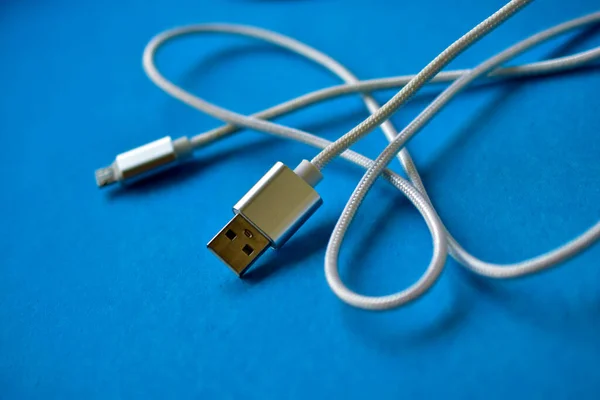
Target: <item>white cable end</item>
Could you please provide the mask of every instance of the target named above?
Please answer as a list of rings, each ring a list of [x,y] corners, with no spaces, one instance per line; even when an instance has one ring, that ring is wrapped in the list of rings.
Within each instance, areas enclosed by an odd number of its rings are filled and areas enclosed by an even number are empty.
[[[182,137],[173,141],[170,137],[166,137],[118,155],[115,161],[108,167],[98,169],[95,173],[96,181],[98,187],[103,187],[118,182],[123,182],[132,181],[170,167],[174,165],[179,161],[191,155],[192,151],[192,145],[187,137]]]
[[[316,187],[319,182],[323,179],[323,176],[319,169],[315,166],[308,160],[303,160],[294,170],[295,173],[306,181],[306,182],[313,187]]]

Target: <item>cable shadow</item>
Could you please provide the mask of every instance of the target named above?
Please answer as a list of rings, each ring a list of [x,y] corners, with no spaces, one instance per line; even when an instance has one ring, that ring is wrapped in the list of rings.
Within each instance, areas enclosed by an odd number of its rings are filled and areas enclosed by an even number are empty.
[[[178,77],[179,86],[192,93],[198,92],[201,97],[210,97],[206,94],[202,94],[203,83],[207,81],[207,77],[213,70],[241,59],[250,59],[257,56],[263,55],[284,55],[289,56],[289,51],[279,47],[262,42],[249,42],[247,41],[242,44],[233,44],[201,56],[198,61],[192,63],[190,67]],[[197,111],[189,107],[181,108],[180,102],[169,102],[166,106],[166,112],[167,118],[175,124],[190,117],[190,111]],[[314,68],[320,72],[324,72],[319,69],[310,61],[304,58],[298,56],[298,61],[303,63],[310,68]],[[214,118],[200,112],[201,121],[212,119]],[[239,110],[231,110],[245,114],[250,114],[247,112],[243,112]],[[229,90],[227,86],[222,90]],[[233,96],[240,96],[237,92]],[[273,102],[277,102],[276,98]],[[259,110],[251,110],[254,112]]]
[[[509,85],[499,96],[477,113],[475,119],[453,136],[439,153],[434,162],[424,166],[423,171],[435,170],[438,165],[446,161],[453,148],[462,146],[467,142],[466,138],[475,133],[485,124],[492,112],[509,99],[518,88],[518,83],[525,79],[529,82],[533,79],[548,79],[548,76],[514,78],[503,82]],[[204,74],[225,60],[230,61],[234,58],[258,53],[277,54],[289,53],[288,51],[268,44],[258,43],[233,46],[225,49],[206,57],[187,72],[183,77],[184,86],[193,86]],[[366,110],[361,107],[357,107],[348,112],[337,114],[334,118],[322,119],[320,121],[303,125],[301,129],[311,132],[331,131],[333,127],[357,121],[367,116]],[[593,26],[577,35],[550,53],[548,57],[558,57],[567,53],[583,43],[600,30],[600,26]],[[411,106],[423,107],[431,102],[440,93],[437,91],[433,93],[421,93],[411,100]],[[479,83],[469,88],[469,92],[474,92],[488,88],[488,85],[494,85],[498,83],[492,80]],[[595,70],[594,66],[588,66],[572,71],[568,71],[561,74]],[[299,60],[322,71],[318,66],[303,57],[298,57]]]
[[[127,195],[143,194],[156,189],[167,188],[186,180],[203,170],[213,162],[239,155],[235,150],[227,150],[221,154],[203,158],[197,158],[154,175],[149,179],[144,179],[129,185],[115,188],[108,193],[108,197],[112,199]],[[486,122],[495,109],[510,98],[518,88],[518,84],[521,79],[550,79],[549,75],[536,77],[517,78],[510,81],[504,81],[510,85],[497,97],[479,112],[475,119],[453,137],[441,151],[432,163],[425,165],[422,169],[426,180],[429,171],[434,171],[450,157],[454,148],[463,146],[471,135],[476,133]],[[266,44],[255,44],[228,48],[206,58],[183,76],[184,83],[190,83],[225,59],[229,59],[233,56],[242,56],[248,53],[264,52],[269,53],[285,53],[285,50]],[[304,130],[312,132],[329,131],[335,126],[357,120],[366,116],[366,111],[361,107],[357,107],[348,112],[315,122],[302,125]],[[594,26],[578,35],[550,53],[550,57],[557,57],[565,54],[583,43],[600,30],[600,26]],[[410,101],[412,105],[428,104],[438,93],[422,93]],[[276,143],[272,140],[248,145],[250,149],[255,148],[272,147]],[[487,81],[471,87],[470,91],[485,89],[489,85],[496,85],[495,81]],[[592,65],[575,70],[570,73],[596,70],[598,66]],[[303,60],[308,64],[316,66],[311,62],[299,56],[299,60]]]
[[[203,57],[200,61],[196,63],[182,75],[182,84],[187,84],[192,85],[196,83],[199,78],[202,79],[206,73],[210,71],[225,61],[229,62],[233,59],[246,56],[250,54],[260,53],[271,54],[280,54],[285,52],[285,50],[275,46],[264,43],[251,43],[242,45],[235,45],[222,49]]]
[[[233,46],[229,47],[208,56],[193,66],[182,78],[182,86],[187,87],[193,87],[203,78],[205,74],[225,61],[230,62],[235,58],[246,57],[250,55],[254,56],[257,54],[291,54],[287,50],[268,44],[258,43],[252,44]],[[348,123],[354,121],[359,121],[367,116],[367,112],[364,108],[359,106],[343,114],[337,114],[330,118],[316,122],[311,122],[299,128],[308,132],[317,132],[325,130],[329,130],[333,127],[343,123]],[[297,56],[298,60],[321,72],[331,74],[330,72],[303,57]],[[302,108],[289,114],[294,114],[303,110]]]
[[[428,347],[437,342],[451,340],[459,334],[461,330],[466,329],[468,319],[472,309],[469,299],[459,290],[453,290],[450,301],[437,309],[433,317],[415,323],[415,318],[410,317],[415,313],[419,313],[419,308],[424,309],[421,299],[412,304],[396,310],[380,313],[352,308],[346,305],[342,305],[341,314],[350,332],[358,337],[367,345],[374,348],[384,354],[399,355],[414,351],[418,351],[420,347]],[[427,312],[432,311],[427,307]]]
[[[372,222],[368,230],[360,233],[362,238],[360,248],[356,247],[351,250],[348,260],[347,274],[345,278],[348,286],[357,286],[359,282],[357,271],[363,268],[366,262],[367,252],[363,249],[372,249],[381,239],[381,233],[386,231],[386,229],[389,225],[390,221],[387,216],[392,214],[397,210],[409,204],[404,196],[396,194],[392,200],[379,213],[379,215],[373,217]]]
[[[209,156],[200,157],[196,157],[167,169],[126,185],[119,185],[109,190],[107,194],[109,199],[112,200],[127,196],[141,196],[157,190],[165,190],[171,187],[178,185],[202,172],[210,169],[211,165],[234,158],[238,159],[247,155],[249,158],[255,156],[258,151],[262,151],[269,150],[278,143],[276,139],[272,137],[266,137],[248,144],[244,144],[218,152]]]
[[[415,346],[428,346],[432,341],[441,340],[455,334],[464,324],[470,313],[470,303],[461,291],[459,285],[452,285],[448,280],[450,274],[445,271],[439,279],[445,279],[444,285],[450,289],[440,291],[435,296],[442,296],[444,301],[432,300],[426,297],[402,308],[384,313],[375,313],[357,309],[343,305],[342,313],[343,317],[351,331],[372,346],[383,352],[396,354],[405,352]],[[407,206],[405,197],[397,196],[379,212],[366,232],[361,232],[362,237],[360,249],[354,248],[347,259],[349,263],[345,280],[348,286],[358,286],[358,271],[365,268],[366,256],[364,249],[372,248],[377,241],[381,240],[381,233],[389,230],[390,219],[386,217],[401,207]],[[413,313],[419,314],[419,308],[427,308],[428,313],[433,314],[432,318],[427,318],[414,324],[414,319],[409,316]],[[450,276],[450,281],[454,281],[454,276]],[[400,318],[397,314],[403,314]],[[440,284],[439,280],[436,285]]]
[[[340,130],[340,125],[343,126],[350,123],[357,124],[368,116],[366,110],[361,107],[357,107],[350,110],[344,110],[345,112],[332,115],[328,118],[317,121],[304,124],[299,127],[303,131],[319,135],[322,132],[329,132],[337,130]],[[335,137],[329,140],[335,140]]]
[[[600,65],[596,62],[575,69],[554,74],[509,78],[501,81],[506,87],[494,99],[481,109],[477,113],[472,120],[455,134],[437,154],[433,161],[419,168],[419,171],[423,171],[423,177],[427,180],[427,173],[438,169],[452,157],[455,149],[465,146],[471,135],[481,132],[491,117],[501,105],[510,100],[524,83],[554,79],[557,74],[561,76],[594,72],[598,72]],[[548,53],[547,58],[554,58],[564,56],[575,51],[579,47],[600,31],[600,25],[589,27]],[[411,105],[421,105],[425,108],[439,93],[434,93],[416,97],[411,101]],[[481,89],[485,89],[492,85],[497,85],[498,81],[493,80],[477,83],[472,87],[466,89],[470,93]]]
[[[514,281],[505,282],[479,276],[463,268],[457,268],[461,279],[479,296],[485,297],[515,317],[535,327],[560,333],[574,334],[585,339],[600,343],[600,337],[593,336],[590,332],[597,332],[600,327],[600,296],[596,295],[587,296],[577,295],[583,298],[576,306],[563,301],[548,290],[544,292],[532,292],[530,286],[520,284]],[[554,79],[554,75],[517,78],[506,82],[508,87],[477,113],[477,117],[460,130],[433,162],[420,169],[423,173],[425,184],[436,170],[441,170],[456,148],[464,146],[471,134],[481,133],[491,115],[506,101],[515,95],[523,81]],[[595,26],[581,33],[550,53],[548,57],[559,57],[572,51],[600,30],[600,26]],[[560,73],[561,77],[566,74],[598,73],[598,64],[591,64],[575,70]],[[532,281],[538,278],[533,276],[524,279]]]
[[[273,252],[264,264],[258,265],[245,274],[243,279],[250,283],[259,283],[265,279],[273,276],[278,273],[289,270],[293,267],[300,266],[303,262],[316,253],[324,250],[328,241],[336,221],[332,219],[328,221],[321,222],[316,226],[298,235],[283,247],[275,252]]]
[[[515,317],[529,324],[545,330],[587,338],[600,344],[600,336],[593,334],[600,329],[600,292],[594,291],[591,296],[584,293],[577,294],[577,302],[575,306],[564,301],[564,296],[557,296],[553,288],[545,289],[542,285],[543,291],[531,291],[531,282],[539,277],[534,276],[521,279],[525,284],[521,285],[514,281],[502,282],[477,275],[470,271],[459,267],[461,277],[477,295],[488,299]]]
[[[569,53],[576,51],[577,48],[583,45],[595,35],[600,34],[600,24],[596,23],[585,28],[581,30],[581,31],[564,43],[551,51],[548,56],[551,58],[559,57],[567,55]]]
[[[317,71],[324,73],[329,73],[324,69],[305,57],[297,55],[283,48],[266,43],[260,42],[256,43],[248,43],[240,45],[232,45],[228,47],[214,52],[203,57],[200,61],[196,63],[186,72],[181,77],[182,86],[187,87],[192,87],[208,73],[219,65],[225,62],[229,63],[237,59],[245,57],[254,57],[261,54],[266,55],[276,54],[277,55],[292,55],[300,62],[306,64]]]

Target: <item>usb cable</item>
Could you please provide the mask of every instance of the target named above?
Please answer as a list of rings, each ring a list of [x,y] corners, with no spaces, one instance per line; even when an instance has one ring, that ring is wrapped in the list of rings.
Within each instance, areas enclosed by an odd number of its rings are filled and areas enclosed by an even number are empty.
[[[530,48],[567,31],[600,22],[600,11],[569,21],[534,35],[499,53],[470,70],[440,72],[442,68],[471,45],[512,16],[532,0],[513,0],[457,40],[416,75],[361,81],[339,62],[299,41],[274,32],[247,26],[224,24],[193,25],[165,31],[152,39],[144,51],[143,66],[150,79],[169,95],[228,124],[190,138],[185,137],[174,140],[168,137],[119,155],[110,166],[95,171],[98,186],[137,179],[173,165],[191,156],[193,151],[247,128],[298,141],[323,150],[310,161],[304,160],[293,170],[278,162],[234,207],[234,218],[207,244],[210,249],[240,276],[270,247],[278,248],[284,244],[319,207],[322,201],[314,187],[323,179],[321,170],[337,155],[367,169],[346,205],[332,233],[325,256],[325,272],[328,284],[336,295],[348,304],[365,309],[382,310],[395,308],[419,297],[435,283],[444,266],[448,253],[462,265],[478,274],[493,278],[514,278],[544,270],[580,253],[600,237],[600,222],[569,242],[545,254],[514,264],[498,265],[481,261],[464,250],[443,225],[426,191],[419,174],[405,145],[443,107],[457,94],[475,80],[484,76],[491,80],[555,73],[580,67],[600,57],[600,47],[568,56],[518,66],[502,67],[506,62]],[[311,92],[248,117],[212,104],[182,89],[161,75],[154,63],[155,54],[165,42],[184,36],[217,32],[247,36],[282,47],[318,63],[342,79],[345,84]],[[368,191],[380,175],[406,196],[422,215],[432,235],[433,247],[432,258],[422,277],[409,288],[389,296],[373,297],[354,293],[343,284],[338,273],[338,256],[345,234]],[[359,92],[371,116],[334,142],[269,120],[330,98]],[[409,124],[398,133],[389,120],[390,116],[427,82],[452,82],[449,86]],[[347,148],[377,128],[381,128],[390,143],[374,161]],[[401,86],[400,91],[381,107],[369,92]],[[386,168],[396,155],[407,174],[409,181]]]

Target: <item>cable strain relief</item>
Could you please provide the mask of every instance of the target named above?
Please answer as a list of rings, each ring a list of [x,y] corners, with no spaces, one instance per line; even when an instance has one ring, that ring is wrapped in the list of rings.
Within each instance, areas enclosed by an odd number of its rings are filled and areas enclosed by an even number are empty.
[[[303,160],[294,170],[295,173],[306,181],[310,185],[315,188],[319,182],[323,179],[323,176],[319,169],[314,166],[311,162],[307,160]]]
[[[172,142],[176,154],[178,159],[184,159],[192,155],[193,149],[192,144],[188,138],[184,136],[177,139]]]

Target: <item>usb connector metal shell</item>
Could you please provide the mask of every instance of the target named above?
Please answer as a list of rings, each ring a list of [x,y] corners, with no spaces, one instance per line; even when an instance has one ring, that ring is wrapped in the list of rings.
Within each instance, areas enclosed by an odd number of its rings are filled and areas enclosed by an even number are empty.
[[[259,256],[263,253],[267,246],[278,248],[282,246],[319,207],[322,203],[322,199],[311,185],[295,172],[278,161],[233,208],[235,216],[208,244],[209,248],[234,271],[241,276]],[[249,246],[253,250],[249,255],[244,250],[244,246]],[[264,246],[263,238],[267,242]]]

